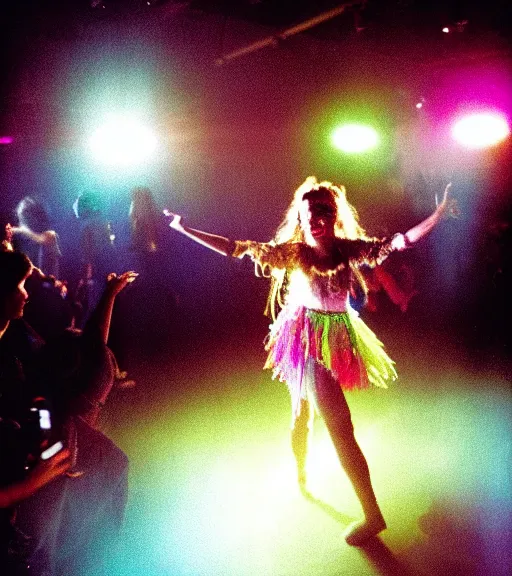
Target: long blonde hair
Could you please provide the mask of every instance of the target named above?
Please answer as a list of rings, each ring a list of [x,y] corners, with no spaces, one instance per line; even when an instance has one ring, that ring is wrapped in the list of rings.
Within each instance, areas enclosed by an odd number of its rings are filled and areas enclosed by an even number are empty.
[[[282,244],[304,242],[304,235],[299,216],[300,207],[305,194],[312,192],[326,192],[331,195],[336,205],[337,217],[335,224],[335,235],[340,238],[353,239],[366,239],[367,235],[364,229],[359,224],[357,211],[347,200],[345,187],[336,185],[327,181],[318,182],[315,176],[310,176],[297,188],[283,220],[279,226],[273,239],[273,244]],[[277,313],[277,308],[283,307],[289,279],[289,271],[281,269],[271,269],[271,285],[266,307],[264,312],[275,320]],[[357,269],[351,269],[366,294],[366,285],[361,274]]]

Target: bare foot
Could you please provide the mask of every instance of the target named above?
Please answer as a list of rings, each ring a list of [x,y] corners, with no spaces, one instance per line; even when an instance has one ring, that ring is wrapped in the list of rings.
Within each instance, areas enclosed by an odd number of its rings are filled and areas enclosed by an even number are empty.
[[[386,523],[382,517],[372,521],[366,520],[355,523],[349,526],[345,533],[345,539],[347,543],[352,546],[362,546],[370,539],[374,537],[386,528]]]

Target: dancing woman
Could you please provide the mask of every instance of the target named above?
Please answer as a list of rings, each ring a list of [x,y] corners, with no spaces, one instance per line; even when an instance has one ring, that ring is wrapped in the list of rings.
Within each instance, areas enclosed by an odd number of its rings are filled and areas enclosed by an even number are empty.
[[[288,385],[292,403],[292,448],[297,462],[299,483],[304,490],[306,480],[305,467],[308,438],[315,407],[325,422],[341,463],[351,482],[363,509],[364,519],[350,526],[344,536],[349,545],[360,546],[387,527],[374,493],[366,460],[355,438],[349,407],[343,391],[377,386],[387,388],[387,382],[396,378],[394,364],[375,335],[349,306],[350,283],[359,282],[364,287],[364,280],[359,270],[360,266],[377,266],[392,252],[407,248],[431,231],[444,215],[452,210],[454,201],[448,199],[450,184],[446,188],[443,199],[431,216],[406,232],[386,239],[369,238],[358,222],[356,209],[346,200],[345,188],[310,177],[297,190],[285,217],[272,242],[236,241],[190,228],[184,224],[180,216],[167,211],[171,227],[214,251],[238,258],[248,255],[256,263],[256,274],[272,278],[267,310],[273,319],[266,345],[268,356],[265,367],[273,370],[273,375]]]
[[[60,278],[60,260],[62,256],[59,244],[59,239],[57,233],[51,229],[49,217],[43,205],[39,202],[28,196],[20,201],[16,209],[19,225],[11,228],[11,232],[30,242],[22,245],[21,249],[29,255],[34,252],[32,244],[38,247],[37,257],[32,260],[37,263],[38,268],[43,271],[45,275],[52,276],[56,278]]]

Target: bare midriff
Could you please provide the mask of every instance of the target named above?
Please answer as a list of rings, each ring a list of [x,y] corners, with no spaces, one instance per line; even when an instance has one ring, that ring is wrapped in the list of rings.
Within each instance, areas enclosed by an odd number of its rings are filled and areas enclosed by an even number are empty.
[[[328,312],[347,312],[349,297],[349,292],[348,288],[337,285],[334,290],[329,289],[327,278],[323,277],[309,278],[304,274],[294,274],[291,280],[288,294],[287,303],[293,306],[302,306],[309,309]]]

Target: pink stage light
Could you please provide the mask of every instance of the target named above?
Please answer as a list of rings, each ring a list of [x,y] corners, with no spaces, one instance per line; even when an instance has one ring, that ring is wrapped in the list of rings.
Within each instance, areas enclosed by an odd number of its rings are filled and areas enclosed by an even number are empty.
[[[460,144],[468,148],[477,149],[481,149],[497,145],[510,135],[510,128],[505,118],[499,114],[493,113],[476,113],[464,117],[460,119],[453,125],[452,132],[452,137]]]
[[[11,144],[14,142],[14,138],[9,136],[0,137],[0,145],[6,145]]]
[[[447,27],[444,27],[442,30],[443,33],[449,33],[450,31],[451,30]]]

